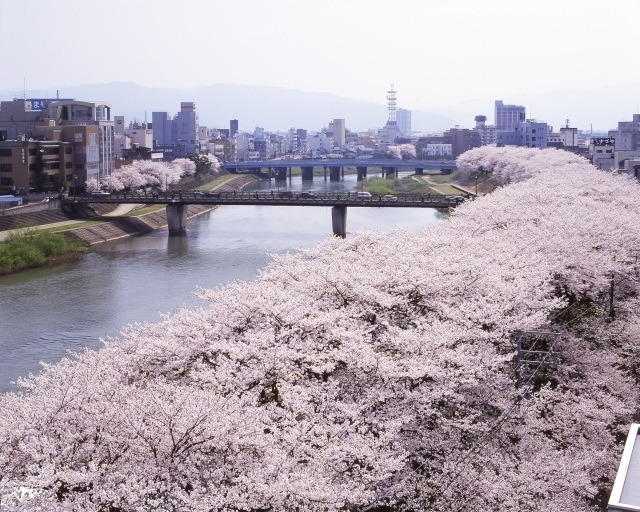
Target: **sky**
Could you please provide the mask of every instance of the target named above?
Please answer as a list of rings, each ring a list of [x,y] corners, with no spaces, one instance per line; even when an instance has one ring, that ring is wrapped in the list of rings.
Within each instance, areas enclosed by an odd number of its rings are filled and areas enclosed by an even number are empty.
[[[443,107],[478,98],[506,98],[517,93],[599,88],[610,85],[640,83],[640,68],[637,64],[639,45],[640,2],[636,0],[406,0],[325,0],[314,2],[299,0],[111,0],[105,3],[94,0],[0,0],[0,37],[2,41],[0,91],[11,94],[23,90],[54,90],[64,86],[123,81],[145,85],[186,89],[219,83],[276,86],[311,92],[323,92],[385,104],[388,87],[395,83],[399,106],[409,109]]]

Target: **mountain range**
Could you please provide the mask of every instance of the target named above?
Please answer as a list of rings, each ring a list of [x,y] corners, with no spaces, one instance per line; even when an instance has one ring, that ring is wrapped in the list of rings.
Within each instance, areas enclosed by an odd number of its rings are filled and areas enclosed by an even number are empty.
[[[328,93],[306,92],[278,87],[220,83],[187,90],[183,89],[141,86],[130,82],[114,82],[110,83],[58,87],[57,92],[61,98],[107,101],[112,105],[112,115],[123,115],[127,124],[130,120],[151,121],[152,111],[165,111],[172,115],[178,112],[182,101],[195,101],[200,123],[209,127],[228,128],[230,119],[238,119],[240,130],[251,131],[258,126],[270,130],[287,130],[291,128],[304,128],[311,131],[320,130],[336,117],[345,119],[347,128],[354,131],[363,131],[382,127],[388,118],[387,105],[343,97]],[[616,127],[618,121],[630,120],[633,113],[637,113],[640,96],[640,84],[629,84],[589,90],[567,90],[552,92],[519,94],[506,98],[468,100],[454,105],[421,110],[412,109],[412,127],[413,131],[430,132],[442,131],[457,125],[469,128],[474,127],[474,116],[481,114],[487,115],[487,124],[493,123],[494,99],[503,99],[506,104],[521,104],[527,108],[527,117],[547,122],[557,130],[569,119],[571,126],[584,130],[604,131]],[[29,97],[54,97],[54,94],[26,90],[23,94]],[[4,100],[14,96],[2,91]]]

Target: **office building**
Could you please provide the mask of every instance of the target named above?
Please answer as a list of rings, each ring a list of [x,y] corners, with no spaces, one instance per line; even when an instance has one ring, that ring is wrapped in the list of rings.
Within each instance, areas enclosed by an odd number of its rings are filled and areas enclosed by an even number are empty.
[[[512,130],[515,125],[521,122],[524,122],[526,118],[526,110],[524,106],[514,105],[505,105],[502,100],[495,100],[495,120],[494,125],[496,130]]]

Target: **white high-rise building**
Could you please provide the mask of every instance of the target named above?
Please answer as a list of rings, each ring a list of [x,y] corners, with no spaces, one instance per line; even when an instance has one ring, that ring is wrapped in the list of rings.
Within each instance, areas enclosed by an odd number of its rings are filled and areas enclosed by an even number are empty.
[[[411,111],[406,109],[398,108],[396,112],[396,120],[398,127],[400,131],[403,136],[407,136],[411,135],[412,130],[411,123]]]
[[[337,148],[345,145],[346,141],[346,136],[345,119],[334,119],[332,125],[334,144]]]
[[[526,110],[524,106],[516,105],[505,105],[502,100],[495,100],[495,121],[494,125],[496,130],[511,130],[519,123],[525,122],[526,118]]]

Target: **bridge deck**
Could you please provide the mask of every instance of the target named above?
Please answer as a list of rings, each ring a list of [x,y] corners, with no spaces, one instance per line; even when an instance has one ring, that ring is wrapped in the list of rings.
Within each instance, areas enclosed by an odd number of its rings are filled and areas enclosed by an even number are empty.
[[[151,205],[156,204],[250,205],[293,206],[318,206],[331,207],[336,206],[359,207],[379,207],[444,208],[455,207],[464,200],[463,196],[430,194],[426,195],[409,195],[360,197],[355,193],[321,194],[282,192],[270,192],[212,193],[185,192],[179,193],[160,193],[144,195],[138,195],[130,193],[120,193],[97,197],[87,196],[68,197],[63,200],[63,204],[67,205],[93,203],[122,203]]]

